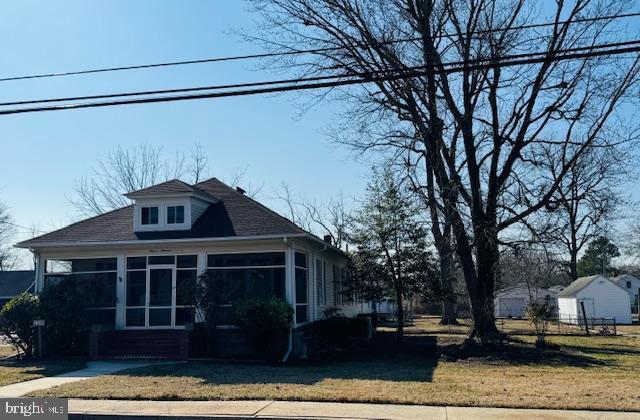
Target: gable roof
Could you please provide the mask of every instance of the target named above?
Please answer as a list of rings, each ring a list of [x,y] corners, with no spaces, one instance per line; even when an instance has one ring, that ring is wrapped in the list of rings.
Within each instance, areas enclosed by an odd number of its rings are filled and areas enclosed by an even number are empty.
[[[25,270],[23,271],[0,271],[0,297],[12,297],[28,290],[33,284],[35,280],[35,272],[31,270]]]
[[[216,177],[189,187],[203,192],[217,198],[216,202],[210,204],[203,214],[196,220],[190,230],[137,232],[133,232],[133,215],[134,209],[132,205],[81,221],[56,231],[22,242],[16,246],[33,248],[64,243],[70,245],[97,242],[139,241],[148,240],[241,237],[248,237],[286,235],[311,235],[292,222],[261,204],[220,181]],[[173,182],[169,185],[165,185],[162,190],[184,187]]]
[[[596,279],[601,278],[612,284],[614,286],[626,292],[626,290],[622,288],[612,280],[602,275],[594,275],[590,276],[582,277],[577,279],[557,294],[558,297],[575,297],[579,291],[583,290],[586,287]]]
[[[616,284],[621,285],[625,283],[627,281],[639,281],[639,279],[634,276],[630,274],[622,274],[622,275],[615,277],[614,277],[610,279],[616,283]]]

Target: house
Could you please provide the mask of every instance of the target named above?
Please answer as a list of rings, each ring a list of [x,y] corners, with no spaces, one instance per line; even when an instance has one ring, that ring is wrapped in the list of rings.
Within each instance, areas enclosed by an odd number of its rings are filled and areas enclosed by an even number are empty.
[[[550,291],[545,289],[526,285],[527,284],[521,284],[515,286],[502,289],[496,292],[494,298],[494,313],[496,317],[521,318],[525,316],[525,310],[532,298],[538,301],[549,301],[555,308],[556,304],[556,295]]]
[[[31,270],[23,270],[19,271],[0,271],[0,308],[4,307],[4,304],[16,296],[26,291],[33,293],[34,289],[35,275],[35,271]]]
[[[637,278],[630,274],[624,274],[610,279],[613,281],[619,286],[626,290],[629,295],[630,302],[634,313],[638,313],[638,308],[640,289],[640,279]]]
[[[626,291],[608,278],[601,275],[595,275],[579,278],[566,287],[557,295],[558,301],[558,309],[560,321],[573,324],[582,324],[584,314],[589,322],[593,319],[604,319],[613,322],[614,317],[617,324],[631,324],[631,314],[630,301]]]
[[[185,357],[189,346],[190,330],[200,322],[193,298],[185,291],[193,287],[199,275],[206,273],[213,281],[221,300],[215,323],[220,331],[234,331],[233,305],[241,299],[259,296],[274,296],[286,300],[294,309],[293,332],[299,331],[312,322],[322,318],[326,308],[337,307],[345,316],[355,316],[361,307],[341,292],[346,276],[346,256],[342,251],[308,232],[244,194],[241,188],[234,189],[215,178],[193,185],[173,180],[125,194],[134,204],[71,225],[59,230],[22,242],[17,246],[30,249],[37,257],[36,292],[48,285],[69,277],[107,289],[103,304],[90,311],[95,323],[101,325],[102,336],[94,339],[100,345],[99,357],[130,355]]]
[[[556,285],[548,288],[546,289],[550,292],[556,295],[562,291],[566,286],[564,285]]]

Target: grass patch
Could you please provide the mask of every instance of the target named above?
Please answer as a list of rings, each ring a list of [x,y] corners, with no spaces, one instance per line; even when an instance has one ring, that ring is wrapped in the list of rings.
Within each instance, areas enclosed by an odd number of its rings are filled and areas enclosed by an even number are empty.
[[[82,360],[77,360],[71,359],[69,360],[50,360],[28,361],[8,361],[0,362],[0,386],[44,377],[53,376],[70,371],[86,368],[86,363]]]
[[[561,335],[549,337],[554,349],[540,352],[533,347],[534,336],[516,334],[509,345],[488,350],[481,348],[470,351],[461,351],[464,334],[445,331],[432,319],[421,319],[408,329],[408,340],[423,344],[436,337],[440,354],[427,352],[428,346],[408,346],[414,351],[381,353],[378,349],[359,353],[348,358],[325,364],[253,365],[193,361],[183,364],[163,365],[131,370],[39,392],[33,395],[82,398],[184,400],[222,400],[263,399],[365,402],[416,404],[540,408],[616,410],[640,410],[640,390],[638,379],[640,368],[640,339],[629,337]],[[379,347],[380,340],[393,342],[393,333],[382,328],[372,348]],[[525,322],[512,327],[524,328]],[[383,343],[391,349],[392,344]]]

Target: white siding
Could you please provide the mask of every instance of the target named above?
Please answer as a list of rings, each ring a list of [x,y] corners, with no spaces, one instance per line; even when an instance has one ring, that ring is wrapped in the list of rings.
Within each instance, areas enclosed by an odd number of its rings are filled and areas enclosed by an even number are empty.
[[[578,317],[577,308],[577,302],[575,298],[571,297],[560,297],[557,299],[558,307],[558,312],[560,320],[564,322],[570,323],[577,324],[577,315]]]
[[[210,204],[210,203],[194,198],[190,198],[191,208],[191,224],[193,225],[202,214],[206,211]]]
[[[577,293],[577,299],[593,299],[594,304],[593,308],[594,312],[594,317],[615,318],[617,323],[622,324],[631,324],[631,312],[630,303],[627,292],[609,280],[604,278],[597,278],[584,288]]]

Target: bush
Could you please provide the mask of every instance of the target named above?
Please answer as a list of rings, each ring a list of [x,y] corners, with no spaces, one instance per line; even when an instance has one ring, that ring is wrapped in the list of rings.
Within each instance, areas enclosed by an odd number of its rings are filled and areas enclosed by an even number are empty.
[[[27,357],[32,356],[33,352],[34,333],[32,325],[34,319],[38,318],[38,297],[32,294],[25,292],[15,297],[5,304],[0,312],[0,333],[6,337],[13,345],[17,351],[21,352]]]
[[[286,302],[280,299],[274,298],[256,298],[239,302],[236,307],[236,315],[238,324],[249,337],[254,351],[257,355],[269,360],[276,360],[282,357],[286,348],[288,328],[290,328],[293,317],[293,308]]]
[[[311,327],[312,339],[311,352],[314,359],[324,359],[343,351],[350,347],[356,342],[366,341],[370,338],[371,328],[371,318],[367,317],[348,318],[346,317],[333,317],[314,322]]]
[[[541,348],[545,346],[545,336],[547,332],[549,323],[555,318],[555,308],[550,302],[546,301],[543,302],[539,301],[531,300],[525,309],[525,314],[535,329],[537,334],[536,347]]]
[[[87,304],[94,299],[87,296],[87,290],[83,288],[77,282],[66,279],[56,284],[48,284],[40,294],[40,314],[45,321],[43,349],[47,355],[85,355],[88,351],[88,337],[91,325],[91,321],[86,312]]]

